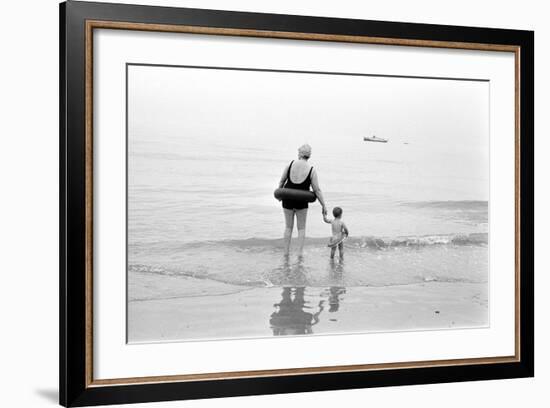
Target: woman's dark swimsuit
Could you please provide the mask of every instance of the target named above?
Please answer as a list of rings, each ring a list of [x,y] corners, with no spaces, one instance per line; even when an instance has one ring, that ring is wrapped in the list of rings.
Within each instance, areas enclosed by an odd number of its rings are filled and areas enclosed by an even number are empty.
[[[309,191],[311,183],[311,175],[313,168],[312,166],[307,177],[303,182],[298,184],[291,181],[290,176],[291,167],[293,163],[293,160],[290,164],[288,169],[286,181],[283,187],[286,188],[302,190]],[[308,201],[303,201],[283,199],[282,202],[282,207],[286,209],[304,209],[308,208]]]

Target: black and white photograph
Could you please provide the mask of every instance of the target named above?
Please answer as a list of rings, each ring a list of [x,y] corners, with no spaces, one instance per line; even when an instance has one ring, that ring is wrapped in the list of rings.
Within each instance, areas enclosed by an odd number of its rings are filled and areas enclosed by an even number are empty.
[[[474,329],[489,326],[489,164],[490,83],[484,79],[379,75],[348,72],[324,72],[130,63],[126,64],[127,211],[127,342],[137,343],[403,331]]]
[[[85,407],[284,408],[301,407],[512,408],[545,406],[550,380],[549,323],[550,256],[548,252],[550,148],[549,94],[550,27],[544,2],[461,1],[452,6],[436,0],[378,2],[207,0],[31,0],[1,4],[2,78],[0,246],[3,269],[0,408]]]

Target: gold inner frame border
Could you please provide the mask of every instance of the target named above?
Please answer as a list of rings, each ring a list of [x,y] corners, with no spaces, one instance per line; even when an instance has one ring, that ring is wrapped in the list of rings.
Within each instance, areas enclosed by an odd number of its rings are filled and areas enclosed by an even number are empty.
[[[86,333],[85,356],[85,388],[104,386],[214,380],[330,373],[451,366],[458,366],[480,364],[511,363],[521,361],[520,348],[520,180],[520,46],[500,44],[491,44],[361,36],[241,29],[124,22],[116,21],[87,20],[85,28],[85,157],[85,262],[86,310],[85,327]],[[513,52],[515,57],[515,298],[515,354],[511,356],[404,362],[294,368],[282,369],[224,372],[146,377],[135,377],[108,379],[93,379],[93,372],[93,33],[93,29],[113,29],[137,31],[162,32],[229,36],[355,43],[472,50],[503,52]]]

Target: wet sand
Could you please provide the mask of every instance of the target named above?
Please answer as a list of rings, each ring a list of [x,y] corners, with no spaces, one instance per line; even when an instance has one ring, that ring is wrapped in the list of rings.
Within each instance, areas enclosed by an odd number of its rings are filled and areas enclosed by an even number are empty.
[[[134,273],[129,276],[128,329],[130,343],[251,337],[267,337],[278,335],[323,334],[484,327],[488,325],[488,283],[435,282],[377,287],[364,286],[360,287],[248,287],[189,277],[162,276],[145,273]]]

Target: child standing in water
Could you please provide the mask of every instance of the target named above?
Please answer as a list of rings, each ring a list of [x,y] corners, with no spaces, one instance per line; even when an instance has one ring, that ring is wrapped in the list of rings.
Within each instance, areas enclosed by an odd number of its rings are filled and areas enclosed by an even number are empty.
[[[341,218],[344,211],[339,207],[335,207],[333,210],[333,216],[335,217],[332,221],[327,218],[325,213],[323,213],[323,218],[326,223],[331,224],[332,228],[332,236],[330,240],[328,245],[331,249],[330,256],[332,260],[338,247],[340,259],[343,259],[344,255],[344,251],[343,240],[349,235],[349,231],[344,223]]]

